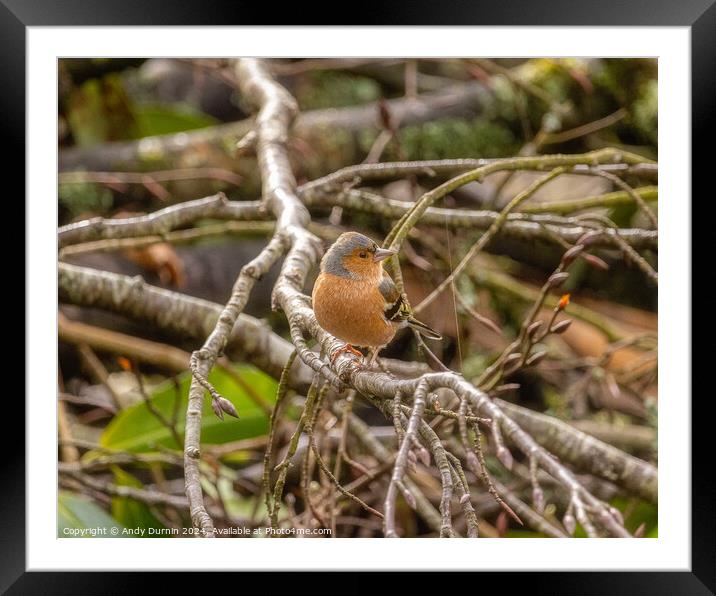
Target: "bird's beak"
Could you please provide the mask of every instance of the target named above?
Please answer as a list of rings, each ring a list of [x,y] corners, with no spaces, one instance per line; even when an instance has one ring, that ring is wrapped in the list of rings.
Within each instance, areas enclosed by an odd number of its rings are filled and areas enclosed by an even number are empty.
[[[397,251],[388,249],[378,248],[375,252],[373,260],[375,262],[379,262],[384,260],[398,253]]]

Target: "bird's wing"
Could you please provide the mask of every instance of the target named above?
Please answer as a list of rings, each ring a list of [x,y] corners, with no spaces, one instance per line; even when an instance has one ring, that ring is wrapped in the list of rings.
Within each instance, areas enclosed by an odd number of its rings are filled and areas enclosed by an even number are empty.
[[[431,339],[442,339],[441,335],[430,327],[414,318],[411,307],[407,303],[399,292],[392,279],[385,271],[384,275],[379,285],[379,289],[385,301],[384,315],[387,320],[396,323],[406,322],[412,327],[416,329],[423,335]]]
[[[412,314],[409,306],[405,301],[395,285],[391,277],[384,271],[384,275],[379,285],[379,289],[385,301],[384,317],[388,320],[394,322],[400,322],[408,320]]]

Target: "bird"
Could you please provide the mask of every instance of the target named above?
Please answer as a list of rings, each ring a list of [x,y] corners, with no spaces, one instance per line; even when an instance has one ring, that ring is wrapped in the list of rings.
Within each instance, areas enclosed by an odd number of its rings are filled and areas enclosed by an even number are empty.
[[[393,280],[383,267],[383,261],[396,254],[395,250],[382,248],[367,236],[357,232],[344,232],[328,249],[321,261],[320,270],[312,291],[312,304],[317,321],[321,328],[346,344],[331,354],[332,363],[340,353],[350,352],[362,359],[363,355],[356,347],[368,348],[372,353],[367,365],[372,368],[380,351],[392,340],[399,329],[408,326],[415,329],[428,339],[443,339],[440,334],[414,317],[410,305],[398,290]]]

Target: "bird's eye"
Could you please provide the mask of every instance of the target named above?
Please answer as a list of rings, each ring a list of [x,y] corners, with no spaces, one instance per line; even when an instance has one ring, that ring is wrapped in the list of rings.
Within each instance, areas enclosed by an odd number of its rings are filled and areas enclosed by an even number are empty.
[[[367,253],[365,251],[361,251],[359,254],[359,257],[362,258],[367,258]]]

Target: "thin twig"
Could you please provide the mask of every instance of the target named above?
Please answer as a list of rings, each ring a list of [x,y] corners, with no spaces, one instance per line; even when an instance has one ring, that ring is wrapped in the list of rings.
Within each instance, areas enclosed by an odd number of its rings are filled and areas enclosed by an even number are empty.
[[[475,255],[488,245],[505,222],[510,212],[514,210],[522,203],[528,199],[543,186],[564,172],[565,167],[557,167],[548,174],[539,179],[512,199],[505,207],[490,227],[470,249],[447,278],[414,308],[414,312],[418,313],[432,303],[439,295],[446,288],[459,276],[469,264]]]
[[[396,537],[395,522],[395,503],[397,496],[398,484],[401,483],[406,472],[409,452],[412,445],[412,439],[416,437],[424,408],[427,394],[427,383],[417,385],[413,398],[413,406],[407,428],[403,434],[400,421],[400,408],[394,416],[394,423],[399,430],[400,445],[385,499],[384,508],[385,513],[384,524],[384,533],[386,537]],[[399,406],[399,397],[401,393],[396,393],[396,399]]]

